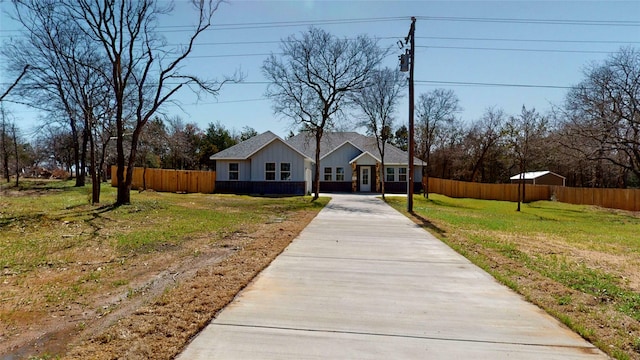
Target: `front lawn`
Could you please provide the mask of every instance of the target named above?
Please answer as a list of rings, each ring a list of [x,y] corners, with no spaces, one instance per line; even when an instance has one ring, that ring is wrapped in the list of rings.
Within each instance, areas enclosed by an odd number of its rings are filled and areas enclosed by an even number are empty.
[[[429,200],[417,195],[414,199],[414,215],[406,214],[406,199],[388,197],[387,202],[432,232],[443,241],[532,302],[543,308],[609,354],[618,359],[640,359],[640,215],[635,213],[545,201],[524,204],[521,212],[516,212],[516,204],[509,202],[451,198],[431,193]]]
[[[327,202],[327,197],[311,203],[311,197],[286,197],[278,198],[207,194],[182,194],[132,191],[132,205],[113,207],[116,189],[103,183],[102,198],[106,202],[98,206],[89,205],[91,187],[78,188],[70,181],[23,181],[19,188],[9,185],[0,187],[0,357],[27,358],[32,355],[49,358],[65,354],[73,358],[170,358],[262,269],[285,248]]]

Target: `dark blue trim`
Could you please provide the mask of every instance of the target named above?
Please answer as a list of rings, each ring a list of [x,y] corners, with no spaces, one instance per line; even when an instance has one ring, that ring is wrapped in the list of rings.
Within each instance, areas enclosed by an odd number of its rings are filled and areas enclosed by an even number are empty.
[[[283,181],[216,181],[215,193],[247,194],[274,195],[305,195],[305,182]]]

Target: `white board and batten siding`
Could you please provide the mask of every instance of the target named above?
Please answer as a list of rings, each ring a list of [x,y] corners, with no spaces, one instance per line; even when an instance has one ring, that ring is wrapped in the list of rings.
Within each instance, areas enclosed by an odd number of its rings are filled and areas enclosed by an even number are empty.
[[[375,166],[378,162],[375,158],[368,153],[366,153],[357,159],[357,165],[364,166]]]
[[[287,145],[278,140],[276,140],[263,148],[252,156],[251,177],[251,181],[265,181],[265,163],[276,163],[276,181],[280,181],[280,163],[290,163],[291,177],[290,181],[305,181],[305,164],[304,157]]]
[[[345,143],[337,149],[323,157],[320,162],[320,176],[322,181],[323,177],[324,167],[332,167],[332,173],[335,177],[336,169],[338,167],[344,168],[346,181],[351,181],[352,175],[352,169],[349,163],[350,161],[362,153],[363,152],[350,143]]]
[[[216,177],[217,181],[229,181],[229,163],[238,163],[238,181],[251,181],[251,160],[216,160]]]

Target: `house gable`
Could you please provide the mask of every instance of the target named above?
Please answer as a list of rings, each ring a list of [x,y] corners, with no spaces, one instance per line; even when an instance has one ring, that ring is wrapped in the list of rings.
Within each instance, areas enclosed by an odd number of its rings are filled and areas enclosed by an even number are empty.
[[[267,131],[230,147],[210,156],[210,160],[241,160],[248,159],[253,153],[266,146],[273,141],[280,138],[272,132]]]
[[[278,136],[269,131],[263,133],[241,142],[235,145],[210,156],[210,160],[235,160],[248,159],[263,149],[270,146],[273,142],[278,142],[286,146],[303,157],[307,157],[304,153],[293,147]],[[313,159],[309,158],[307,159],[311,160]]]
[[[363,151],[350,142],[349,141],[342,143],[342,144],[326,154],[321,158],[321,165],[326,166],[345,166],[355,157],[363,153]]]
[[[359,155],[351,160],[349,163],[350,164],[356,163],[358,165],[375,165],[380,161],[374,156],[368,152],[364,152]]]
[[[308,158],[278,138],[258,150],[250,155],[251,161],[251,180],[256,181],[265,181],[266,170],[265,168],[267,163],[275,163],[275,176],[276,181],[280,181],[282,172],[281,164],[286,164],[290,165],[291,181],[304,181],[305,159],[309,160]]]

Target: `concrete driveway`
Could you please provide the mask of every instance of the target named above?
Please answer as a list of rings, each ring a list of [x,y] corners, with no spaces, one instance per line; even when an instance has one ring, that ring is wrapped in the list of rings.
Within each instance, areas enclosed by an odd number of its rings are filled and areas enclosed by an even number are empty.
[[[373,195],[332,195],[332,200],[289,247],[266,269],[189,344],[178,359],[426,359],[607,359],[602,352],[538,308],[503,285]]]

